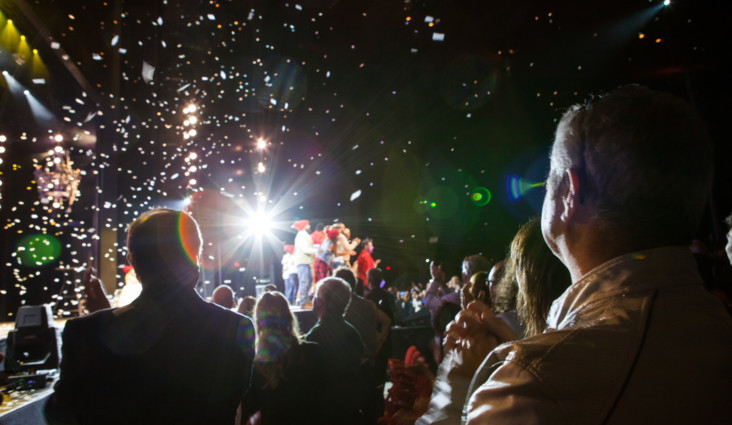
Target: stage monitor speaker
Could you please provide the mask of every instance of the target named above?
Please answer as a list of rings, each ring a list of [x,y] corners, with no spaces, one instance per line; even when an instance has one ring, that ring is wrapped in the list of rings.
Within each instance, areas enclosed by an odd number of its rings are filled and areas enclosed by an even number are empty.
[[[25,373],[58,368],[60,355],[59,332],[53,325],[53,317],[50,305],[40,306],[23,306],[19,308],[15,324],[15,329],[9,332],[7,339],[5,366],[6,373],[11,374]]]

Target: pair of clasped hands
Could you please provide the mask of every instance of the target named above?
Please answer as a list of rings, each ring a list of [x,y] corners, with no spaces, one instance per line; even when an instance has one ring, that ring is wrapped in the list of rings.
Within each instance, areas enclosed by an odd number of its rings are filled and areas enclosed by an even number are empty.
[[[497,346],[502,343],[518,339],[517,337],[504,322],[497,318],[488,305],[481,301],[471,301],[456,317],[455,320],[448,325],[443,344],[445,354],[455,350],[453,358],[455,363],[454,372],[467,377],[472,377],[475,372],[488,354]]]

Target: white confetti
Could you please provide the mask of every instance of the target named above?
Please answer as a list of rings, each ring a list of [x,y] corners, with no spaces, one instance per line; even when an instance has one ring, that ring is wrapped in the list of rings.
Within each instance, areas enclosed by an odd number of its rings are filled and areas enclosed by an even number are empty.
[[[360,190],[356,190],[358,191],[353,192],[350,197],[350,201],[352,202],[361,196],[362,191]]]
[[[144,61],[143,60],[142,76],[143,80],[148,84],[153,80],[153,76],[156,68],[146,62]]]

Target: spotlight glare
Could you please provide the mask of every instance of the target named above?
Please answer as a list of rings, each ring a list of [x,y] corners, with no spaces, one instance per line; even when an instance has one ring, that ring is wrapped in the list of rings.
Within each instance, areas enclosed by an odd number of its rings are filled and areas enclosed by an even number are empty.
[[[665,6],[669,6],[671,3],[671,1],[669,0],[664,0],[663,5]]]
[[[257,142],[257,149],[262,150],[266,148],[266,142],[263,138],[259,138]]]
[[[272,226],[272,220],[265,212],[259,212],[252,215],[249,219],[245,221],[245,225],[248,233],[261,236],[262,235],[269,232]]]

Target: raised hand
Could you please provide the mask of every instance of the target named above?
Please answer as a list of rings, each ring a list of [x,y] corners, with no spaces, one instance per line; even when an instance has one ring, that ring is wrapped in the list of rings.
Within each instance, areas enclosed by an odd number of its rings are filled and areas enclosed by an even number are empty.
[[[82,283],[87,300],[86,305],[90,313],[103,309],[111,307],[110,303],[105,294],[102,287],[101,282],[94,274],[94,270],[90,265],[86,270],[83,277]]]

